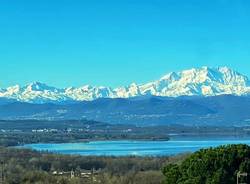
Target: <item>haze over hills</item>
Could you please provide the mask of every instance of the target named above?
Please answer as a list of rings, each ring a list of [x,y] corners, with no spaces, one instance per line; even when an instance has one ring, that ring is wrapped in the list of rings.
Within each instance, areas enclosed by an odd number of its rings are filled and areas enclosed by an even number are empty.
[[[167,74],[158,80],[144,84],[139,85],[134,83],[126,87],[121,87],[113,89],[109,87],[95,87],[88,85],[79,88],[71,87],[61,89],[44,84],[39,82],[35,82],[22,87],[18,85],[6,88],[7,89],[0,89],[0,97],[10,100],[15,100],[21,102],[26,102],[38,104],[51,103],[60,103],[80,101],[90,101],[102,98],[126,98],[146,96],[178,97],[183,96],[207,96],[230,95],[234,95],[238,96],[250,94],[250,84],[249,79],[245,76],[227,67],[210,68],[208,67],[202,67],[182,71],[177,73],[174,72]]]
[[[116,124],[133,124],[141,126],[164,125],[171,125],[175,124],[191,126],[243,126],[250,125],[250,96],[243,96],[221,95],[222,96],[202,97],[179,97],[175,98],[171,97],[160,97],[152,96],[141,98],[137,97],[120,99],[103,98],[91,101],[87,101],[75,103],[61,104],[35,104],[20,102],[0,103],[0,119],[5,120],[25,120],[29,119],[46,120],[74,120],[85,119]]]

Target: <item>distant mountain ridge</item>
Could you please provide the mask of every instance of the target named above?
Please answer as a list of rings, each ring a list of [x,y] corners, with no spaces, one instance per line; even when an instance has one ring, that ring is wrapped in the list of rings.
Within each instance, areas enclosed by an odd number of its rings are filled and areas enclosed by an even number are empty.
[[[244,96],[222,95],[207,97],[200,96],[192,97],[167,97],[151,96],[147,97],[121,98],[112,99],[110,98],[102,98],[91,101],[61,104],[50,103],[44,104],[36,104],[21,102],[10,102],[0,99],[0,120],[72,120],[79,120],[84,119],[113,124],[132,124],[140,126],[167,125],[204,126],[250,126],[250,96]]]
[[[72,87],[61,89],[38,82],[34,82],[22,87],[18,85],[6,88],[7,89],[0,89],[0,98],[5,98],[11,100],[16,100],[21,102],[25,102],[41,104],[46,103],[57,103],[81,101],[90,101],[102,98],[125,98],[145,96],[179,97],[182,96],[207,96],[230,95],[234,95],[238,96],[250,94],[250,84],[249,79],[245,76],[227,67],[210,68],[208,67],[202,67],[182,71],[177,73],[175,72],[170,73],[155,81],[144,84],[138,85],[134,83],[126,87],[113,88],[107,87],[93,87],[89,85],[77,88]]]

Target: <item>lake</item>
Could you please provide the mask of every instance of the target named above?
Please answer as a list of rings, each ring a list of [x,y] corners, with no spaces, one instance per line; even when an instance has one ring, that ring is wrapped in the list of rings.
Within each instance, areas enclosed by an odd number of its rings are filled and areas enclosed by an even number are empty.
[[[86,155],[98,156],[102,155],[109,156],[126,156],[130,155],[141,156],[167,156],[174,155],[182,153],[190,152],[194,152],[198,150],[203,148],[216,147],[221,145],[236,144],[246,144],[250,145],[250,139],[234,139],[209,139],[191,140],[183,140],[179,139],[167,141],[133,141],[129,140],[115,141],[96,141],[85,143],[73,143],[51,144],[28,144],[21,147],[41,151],[47,151],[55,153],[66,154]]]

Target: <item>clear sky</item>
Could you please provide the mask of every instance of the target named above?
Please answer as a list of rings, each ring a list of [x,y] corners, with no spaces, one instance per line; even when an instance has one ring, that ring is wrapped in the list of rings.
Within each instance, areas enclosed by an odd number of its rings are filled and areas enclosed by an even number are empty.
[[[114,87],[126,85],[132,82],[142,83],[156,79],[169,72],[207,65],[208,66],[228,66],[250,77],[250,1],[246,0],[21,0],[0,0],[0,87],[6,87],[17,83],[22,85],[34,81],[38,81],[59,87],[74,86],[80,86],[85,84],[110,86]]]

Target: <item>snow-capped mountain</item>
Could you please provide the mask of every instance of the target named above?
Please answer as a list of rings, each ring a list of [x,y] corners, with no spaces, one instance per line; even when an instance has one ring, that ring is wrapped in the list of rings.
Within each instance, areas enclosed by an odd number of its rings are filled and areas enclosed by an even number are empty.
[[[184,96],[213,96],[226,94],[239,95],[245,95],[250,94],[250,84],[249,79],[245,76],[227,67],[212,68],[206,67],[202,67],[182,71],[177,73],[174,72],[170,73],[155,81],[140,85],[133,83],[130,85],[125,87],[121,87],[113,89],[109,87],[95,87],[87,85],[82,87],[77,88],[71,87],[63,89],[55,88],[39,82],[35,82],[22,87],[18,85],[6,88],[7,89],[0,89],[0,97],[14,99],[23,102],[40,103],[57,102],[93,100],[100,98],[125,98],[149,95],[173,97]]]

